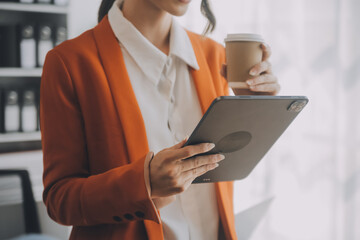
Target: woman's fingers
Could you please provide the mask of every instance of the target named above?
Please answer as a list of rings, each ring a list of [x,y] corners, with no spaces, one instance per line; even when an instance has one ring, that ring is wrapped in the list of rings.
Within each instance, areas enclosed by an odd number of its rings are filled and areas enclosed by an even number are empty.
[[[246,82],[251,88],[251,86],[255,86],[261,84],[277,83],[278,81],[275,75],[271,74],[263,74],[248,80]]]
[[[262,62],[255,65],[249,72],[250,75],[253,76],[257,76],[266,73],[271,73],[272,71],[271,63],[268,61],[262,61]]]
[[[225,156],[221,154],[211,154],[213,155],[208,155],[198,156],[183,160],[178,162],[178,163],[181,167],[180,168],[182,172],[183,172],[200,167],[200,166],[217,163],[225,159]]]
[[[271,53],[270,47],[267,46],[263,44],[262,47],[264,50],[264,55],[265,57],[261,63],[257,64],[250,70],[249,74],[255,77],[246,81],[246,82],[249,86],[249,89],[254,92],[259,92],[268,93],[271,95],[276,95],[280,90],[280,85],[279,85],[277,77],[272,73],[272,67],[270,63],[270,62],[266,60],[270,57]]]
[[[175,149],[172,151],[168,153],[167,160],[168,161],[180,160],[189,158],[199,154],[205,153],[209,151],[215,147],[215,144],[211,143],[201,143],[203,144],[192,145],[184,147],[179,149]]]
[[[191,180],[191,182],[196,178],[204,174],[209,171],[213,170],[219,166],[219,164],[217,163],[211,163],[213,164],[209,164],[205,165],[186,171],[182,173],[182,177],[185,181],[186,182],[190,180]]]
[[[271,54],[272,54],[271,49],[269,45],[265,43],[263,43],[262,42],[261,47],[263,51],[263,54],[262,61],[266,61],[270,58]]]
[[[250,85],[250,90],[256,92],[265,92],[273,94],[271,95],[276,95],[280,90],[280,85],[277,83],[264,83],[266,84],[262,84],[251,86]]]
[[[264,74],[249,80],[247,80],[248,85],[249,83],[249,88],[251,91],[258,92],[264,92],[269,93],[272,95],[276,95],[280,90],[280,86],[276,77],[272,74]]]
[[[192,178],[193,179],[218,166],[217,162],[224,158],[222,155],[218,154],[195,156],[209,151],[215,147],[215,144],[211,143],[205,143],[183,147],[182,147],[186,140],[184,140],[171,148],[167,148],[155,155],[153,159],[150,163],[150,181],[152,190],[151,193],[153,198],[169,196],[184,191],[187,187],[186,183]]]

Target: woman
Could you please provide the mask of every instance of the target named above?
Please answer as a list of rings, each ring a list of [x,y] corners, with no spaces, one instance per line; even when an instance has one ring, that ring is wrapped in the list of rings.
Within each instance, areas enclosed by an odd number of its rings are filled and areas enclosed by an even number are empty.
[[[232,182],[191,185],[193,179],[217,167],[224,156],[217,154],[199,157],[193,157],[214,147],[213,143],[204,143],[193,146],[183,147],[186,135],[191,133],[204,112],[215,97],[230,93],[226,81],[220,73],[225,59],[223,47],[211,40],[185,30],[177,24],[172,15],[180,16],[186,12],[190,0],[127,0],[123,1],[103,0],[99,12],[99,25],[74,39],[67,41],[49,52],[46,59],[41,84],[41,98],[40,113],[44,161],[44,200],[50,216],[59,223],[74,226],[70,239],[236,239],[232,202]],[[279,88],[276,78],[271,73],[271,67],[267,60],[270,54],[269,48],[263,45],[264,61],[253,68],[252,91],[275,95]],[[203,11],[210,21],[209,30],[215,23],[205,0],[201,2]]]

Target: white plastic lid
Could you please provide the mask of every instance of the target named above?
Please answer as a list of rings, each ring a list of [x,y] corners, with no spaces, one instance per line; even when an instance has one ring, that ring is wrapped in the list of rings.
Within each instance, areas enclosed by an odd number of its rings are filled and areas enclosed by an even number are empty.
[[[261,35],[257,34],[247,33],[242,33],[240,34],[228,34],[226,40],[225,38],[225,42],[238,41],[251,41],[260,42],[264,42],[264,40]]]

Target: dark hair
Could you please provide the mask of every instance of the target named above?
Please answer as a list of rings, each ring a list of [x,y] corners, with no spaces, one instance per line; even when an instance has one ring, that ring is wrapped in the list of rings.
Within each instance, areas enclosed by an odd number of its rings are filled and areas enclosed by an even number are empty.
[[[116,0],[102,0],[99,8],[98,15],[98,22],[102,22],[101,21],[109,11],[115,1]]]
[[[201,13],[207,18],[208,22],[204,30],[204,35],[210,32],[210,33],[215,29],[216,23],[216,19],[210,8],[210,6],[208,0],[202,0],[201,5]],[[100,22],[106,14],[108,14],[109,11],[115,1],[116,0],[102,0],[100,6],[98,13],[98,22]]]
[[[216,19],[213,13],[210,8],[210,6],[208,0],[202,0],[201,5],[201,13],[207,18],[208,22],[204,30],[204,31],[203,35],[205,35],[210,32],[210,33],[214,31],[216,24]]]

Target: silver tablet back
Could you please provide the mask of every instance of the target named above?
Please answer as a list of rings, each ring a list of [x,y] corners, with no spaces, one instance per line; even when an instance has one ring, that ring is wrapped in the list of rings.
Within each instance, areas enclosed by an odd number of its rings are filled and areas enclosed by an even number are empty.
[[[221,152],[225,155],[225,160],[221,161],[219,167],[195,179],[193,183],[215,182],[224,181],[230,181],[242,179],[249,175],[250,173],[271,147],[306,105],[308,101],[307,97],[297,96],[226,96],[215,99],[195,129],[185,145],[190,145],[207,142],[214,142],[216,146],[209,154]]]

